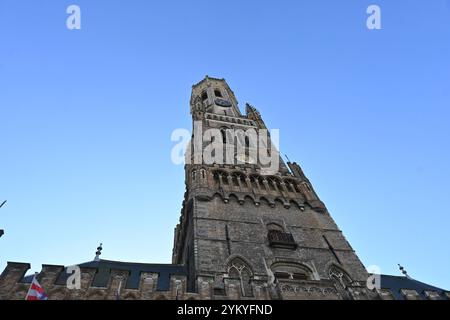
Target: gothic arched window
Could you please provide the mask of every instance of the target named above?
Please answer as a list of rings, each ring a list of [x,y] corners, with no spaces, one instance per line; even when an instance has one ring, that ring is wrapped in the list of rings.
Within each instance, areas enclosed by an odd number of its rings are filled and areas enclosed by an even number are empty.
[[[275,185],[275,181],[274,181],[270,179],[269,180],[268,179],[269,183],[270,190],[275,191],[276,191]]]
[[[239,279],[241,288],[241,292],[242,296],[247,297],[253,296],[251,282],[253,274],[248,264],[244,262],[241,258],[235,258],[228,264],[228,275],[232,278]]]
[[[308,267],[297,263],[283,262],[279,262],[272,265],[271,269],[274,274],[276,279],[281,280],[281,279],[298,280],[306,280],[311,279],[311,272]]]
[[[250,140],[248,136],[245,136],[245,147],[248,148],[250,147]]]
[[[222,140],[223,144],[226,144],[227,143],[226,139],[227,140],[226,128],[222,128],[220,129],[222,136]]]
[[[275,231],[284,232],[284,228],[280,225],[275,223],[269,223],[268,225],[267,223],[267,228],[269,231],[273,230]]]
[[[331,266],[329,270],[329,274],[330,280],[334,280],[333,281],[338,288],[343,289],[345,290],[352,282],[352,280],[348,274],[340,268],[334,265],[332,266]]]

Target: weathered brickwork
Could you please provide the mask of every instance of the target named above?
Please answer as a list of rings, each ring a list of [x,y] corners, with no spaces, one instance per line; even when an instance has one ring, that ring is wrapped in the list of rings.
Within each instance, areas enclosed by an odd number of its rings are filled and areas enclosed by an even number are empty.
[[[180,222],[176,229],[176,238],[173,255],[173,263],[188,264],[193,276],[206,275],[211,277],[216,292],[224,291],[224,285],[233,283],[237,291],[243,296],[253,297],[255,293],[267,290],[270,298],[317,299],[333,299],[380,298],[377,294],[368,291],[365,287],[368,275],[364,267],[315,192],[310,182],[296,163],[286,163],[281,158],[277,172],[267,175],[258,162],[207,165],[199,164],[186,164],[186,194]],[[257,131],[267,128],[259,113],[254,107],[247,105],[245,116],[240,113],[235,96],[224,80],[207,78],[193,87],[191,102],[192,120],[201,122],[203,132],[212,128],[223,130],[232,129],[253,129]],[[217,99],[227,100],[228,104],[217,103]],[[262,283],[259,289],[252,288],[258,282]],[[203,148],[211,141],[203,141]]]

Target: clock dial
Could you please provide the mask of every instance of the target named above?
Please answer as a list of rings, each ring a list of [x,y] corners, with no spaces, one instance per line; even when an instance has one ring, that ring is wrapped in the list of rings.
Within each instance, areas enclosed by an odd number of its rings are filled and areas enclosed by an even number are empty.
[[[219,106],[226,107],[231,107],[232,105],[230,101],[223,99],[218,98],[218,99],[215,100],[215,104]]]

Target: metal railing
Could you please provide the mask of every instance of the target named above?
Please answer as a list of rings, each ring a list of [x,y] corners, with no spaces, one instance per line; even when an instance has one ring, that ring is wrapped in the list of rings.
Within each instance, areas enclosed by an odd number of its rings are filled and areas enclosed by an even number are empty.
[[[297,248],[297,245],[292,235],[293,234],[283,232],[278,230],[269,230],[268,235],[269,244],[272,246],[277,247]]]

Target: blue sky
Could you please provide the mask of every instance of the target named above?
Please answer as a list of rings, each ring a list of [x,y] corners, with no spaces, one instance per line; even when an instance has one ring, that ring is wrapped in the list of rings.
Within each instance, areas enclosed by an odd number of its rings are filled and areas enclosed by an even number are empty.
[[[73,264],[92,260],[98,243],[104,242],[103,259],[169,263],[171,258],[173,230],[178,220],[184,189],[184,167],[172,165],[170,135],[174,129],[192,127],[189,112],[190,87],[207,75],[226,78],[243,108],[246,101],[258,107],[270,128],[279,128],[281,151],[300,163],[334,218],[365,265],[379,265],[383,273],[398,274],[397,263],[402,263],[413,277],[450,290],[450,281],[446,268],[450,262],[448,233],[450,222],[448,203],[450,189],[449,112],[450,90],[450,1],[377,1],[174,1],[46,1],[0,0],[0,199],[9,201],[0,211],[0,227],[6,231],[0,242],[0,270],[10,261],[31,262],[33,271],[39,271],[41,264]],[[377,3],[382,9],[382,30],[369,31],[366,27],[366,8]],[[82,12],[82,30],[69,31],[66,27],[66,8],[71,4],[79,5]]]

